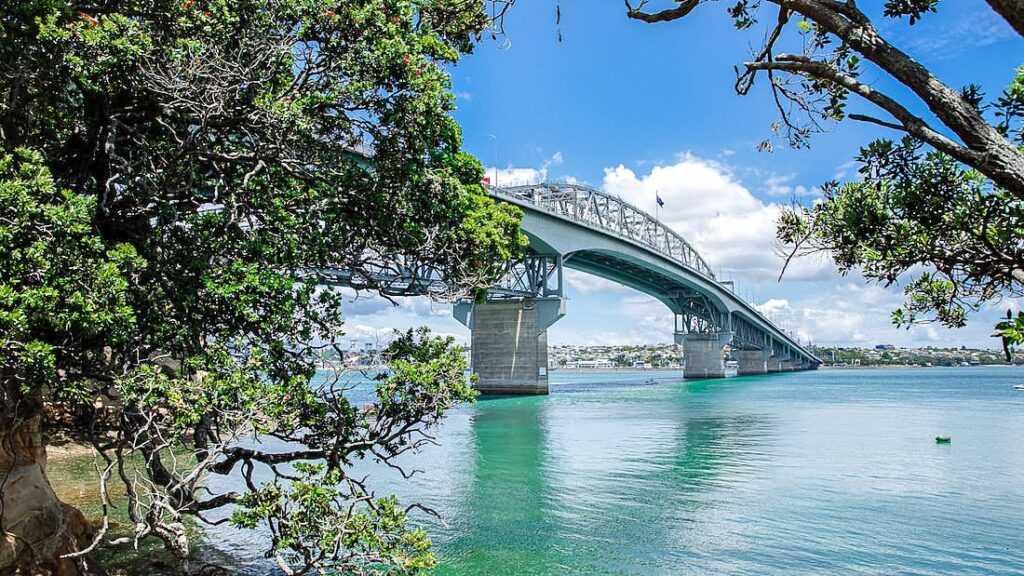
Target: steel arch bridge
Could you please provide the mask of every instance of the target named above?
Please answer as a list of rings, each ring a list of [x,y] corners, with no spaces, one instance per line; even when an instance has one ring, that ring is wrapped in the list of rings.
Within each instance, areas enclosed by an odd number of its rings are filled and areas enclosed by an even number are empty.
[[[585,185],[549,183],[505,188],[488,188],[493,198],[519,206],[523,212],[521,227],[531,242],[525,258],[509,264],[505,277],[488,291],[485,303],[456,302],[455,317],[472,329],[473,368],[480,378],[479,387],[486,391],[519,392],[524,381],[526,391],[547,391],[546,329],[565,314],[563,269],[568,267],[632,287],[661,301],[675,316],[675,340],[683,345],[686,377],[718,377],[727,375],[722,353],[726,345],[732,349],[741,374],[816,368],[821,362],[818,357],[734,292],[731,282],[721,282],[695,248],[675,231],[645,212],[623,200]],[[448,288],[436,272],[398,264],[367,277],[354,277],[344,271],[327,271],[330,282],[355,286],[371,285],[388,294],[443,294]],[[523,350],[534,350],[525,357]]]

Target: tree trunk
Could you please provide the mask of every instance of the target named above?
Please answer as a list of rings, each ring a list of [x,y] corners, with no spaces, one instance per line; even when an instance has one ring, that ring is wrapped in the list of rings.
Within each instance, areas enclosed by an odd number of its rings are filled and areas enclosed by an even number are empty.
[[[17,383],[4,383],[5,390],[3,412],[0,416],[0,498],[2,502],[0,517],[3,538],[0,542],[0,574],[25,574],[45,576],[73,576],[80,573],[76,561],[60,557],[88,543],[89,526],[81,512],[58,499],[46,475],[46,452],[42,431],[43,417],[41,401],[25,398],[17,388]]]

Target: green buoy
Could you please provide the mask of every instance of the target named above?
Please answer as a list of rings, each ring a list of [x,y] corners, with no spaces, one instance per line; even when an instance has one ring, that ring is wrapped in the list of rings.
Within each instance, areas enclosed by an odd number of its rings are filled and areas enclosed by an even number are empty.
[[[946,444],[951,443],[951,437],[947,436],[937,436],[935,439],[936,443],[942,444]]]

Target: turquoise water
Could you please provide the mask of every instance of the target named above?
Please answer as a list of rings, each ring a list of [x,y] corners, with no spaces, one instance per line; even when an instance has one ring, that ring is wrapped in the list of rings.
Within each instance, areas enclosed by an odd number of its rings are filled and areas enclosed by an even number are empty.
[[[443,520],[421,519],[434,539],[443,575],[548,574],[964,574],[995,575],[1024,574],[1024,394],[1010,387],[1024,380],[1024,368],[932,368],[888,370],[830,370],[683,383],[669,373],[553,373],[550,396],[485,399],[454,412],[440,431],[440,445],[406,462],[425,471],[408,481],[367,469],[380,477],[379,492],[396,492],[407,501],[420,501],[440,511]],[[221,544],[233,552],[257,556],[251,535]],[[936,445],[935,435],[952,435],[951,445]],[[252,572],[270,572],[253,557]]]

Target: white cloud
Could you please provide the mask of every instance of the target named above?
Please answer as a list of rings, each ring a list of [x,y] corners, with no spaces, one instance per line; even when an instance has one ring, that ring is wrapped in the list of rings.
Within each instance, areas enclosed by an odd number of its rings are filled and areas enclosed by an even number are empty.
[[[715,270],[730,272],[747,279],[776,279],[784,263],[776,239],[776,221],[783,207],[779,204],[762,202],[735,178],[727,166],[686,153],[675,164],[653,167],[649,173],[640,176],[623,165],[605,169],[603,189],[653,214],[656,212],[656,193],[666,204],[660,211],[660,218],[693,244]],[[826,258],[802,258],[792,262],[785,278],[797,280],[821,279],[834,277],[833,267]]]
[[[893,326],[889,314],[902,303],[903,295],[898,287],[887,288],[874,284],[866,284],[857,279],[841,283],[822,283],[820,288],[807,297],[788,299],[770,299],[757,307],[780,327],[795,334],[804,342],[810,341],[822,345],[850,345],[871,346],[882,343],[894,344],[899,346],[952,345],[967,341],[975,345],[988,346],[994,344],[985,333],[991,325],[987,319],[976,318],[967,330],[951,330],[936,324],[915,325],[909,329]]]
[[[788,310],[790,306],[788,299],[770,299],[765,302],[755,306],[761,313],[770,318],[776,315],[782,311]]]
[[[836,169],[833,179],[837,181],[841,181],[849,175],[851,175],[854,179],[859,180],[860,176],[857,170],[860,164],[854,160],[849,160],[839,165]]]
[[[791,174],[786,176],[776,175],[768,177],[764,182],[764,187],[765,191],[768,195],[773,197],[792,198],[811,197],[820,196],[821,192],[819,188],[815,187],[808,188],[802,185],[794,185],[790,183],[797,175]]]
[[[510,167],[506,168],[486,167],[484,176],[491,179],[491,184],[497,186],[517,186],[542,183],[547,177],[547,169],[523,168],[514,168]]]
[[[664,304],[654,298],[627,288],[615,291],[626,293],[616,301],[614,306],[599,307],[588,311],[579,309],[574,303],[570,303],[568,317],[549,329],[549,342],[553,344],[622,345],[666,344],[673,342],[674,315]],[[578,318],[587,328],[581,330],[581,324],[573,321],[574,314],[583,314],[588,312],[592,315],[589,321],[599,316],[602,326],[595,326],[584,319]],[[589,306],[595,306],[594,302],[588,302]]]
[[[485,168],[485,177],[490,178],[493,186],[518,186],[536,184],[548,181],[549,167],[562,165],[564,158],[561,152],[556,152],[537,168],[529,167],[509,167],[501,168],[490,166]]]
[[[426,297],[393,297],[391,301],[370,291],[356,293],[352,288],[342,288],[341,292],[344,298],[342,306],[342,311],[346,318],[356,318],[366,316],[375,316],[399,308],[403,311],[416,316],[429,317],[445,316],[450,314],[451,308],[450,304],[434,301]]]

